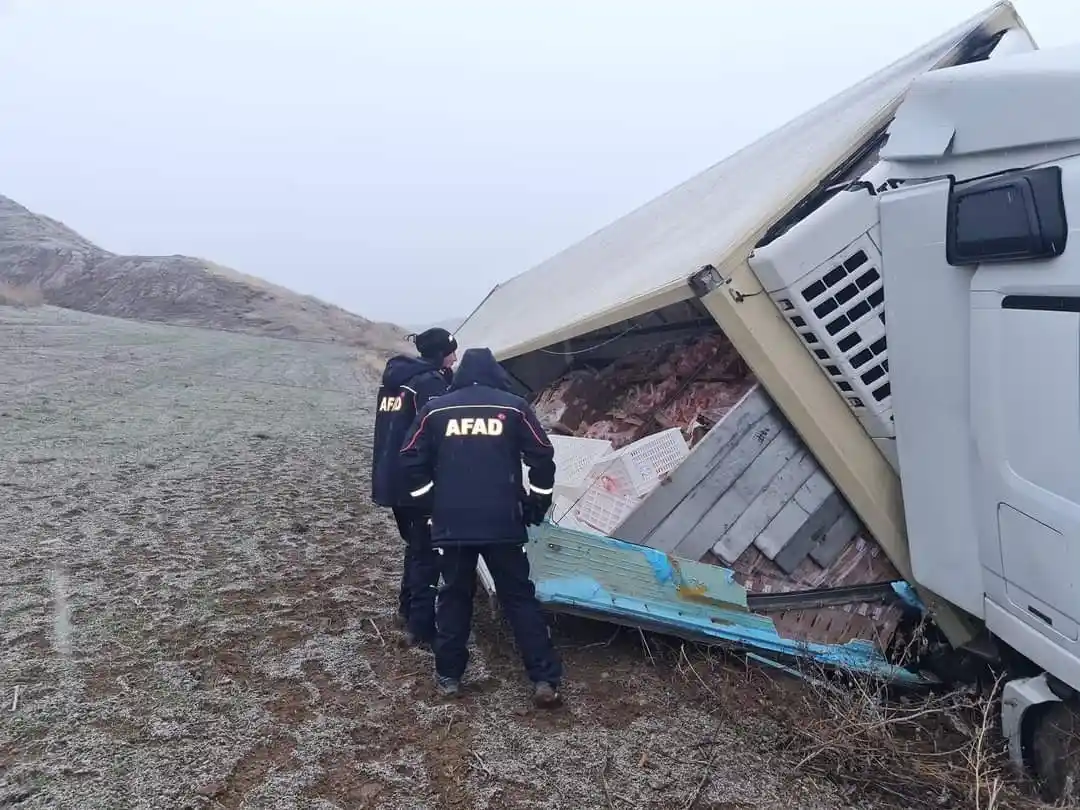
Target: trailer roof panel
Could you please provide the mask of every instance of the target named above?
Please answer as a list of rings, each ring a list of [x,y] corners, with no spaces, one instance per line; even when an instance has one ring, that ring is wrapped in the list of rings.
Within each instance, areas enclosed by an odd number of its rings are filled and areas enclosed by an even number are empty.
[[[535,267],[495,287],[458,331],[459,346],[489,346],[502,361],[692,297],[686,279],[704,264],[721,265],[741,245],[786,212],[887,122],[907,89],[917,77],[956,58],[963,44],[972,33],[992,34],[1022,25],[1010,3],[1002,1],[650,202]]]

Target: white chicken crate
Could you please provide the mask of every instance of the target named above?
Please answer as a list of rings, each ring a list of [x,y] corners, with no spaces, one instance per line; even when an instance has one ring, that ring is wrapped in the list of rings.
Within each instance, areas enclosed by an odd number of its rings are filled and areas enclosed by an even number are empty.
[[[689,454],[690,449],[680,429],[672,428],[641,439],[595,462],[588,476],[589,491],[602,490],[609,494],[642,498],[658,486],[664,477],[676,469]]]
[[[584,494],[571,512],[571,516],[594,530],[609,536],[629,515],[641,502],[642,498],[609,492],[598,484],[594,484]]]
[[[596,462],[611,453],[613,449],[611,441],[555,435],[549,435],[554,451],[556,468],[555,493],[576,500],[590,483],[589,476]],[[528,470],[523,464],[523,480],[528,482]]]
[[[557,495],[554,500],[552,509],[549,514],[549,519],[552,524],[563,528],[586,533],[595,534],[597,530],[581,521],[576,514],[578,504],[576,497],[567,497]]]
[[[587,477],[596,461],[612,452],[613,447],[610,441],[584,438],[550,435],[550,439],[555,451],[556,473],[556,484],[567,487],[587,485]]]

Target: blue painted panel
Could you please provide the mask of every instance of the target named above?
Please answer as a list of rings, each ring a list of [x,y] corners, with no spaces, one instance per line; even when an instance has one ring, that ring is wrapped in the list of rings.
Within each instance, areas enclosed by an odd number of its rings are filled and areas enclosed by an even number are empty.
[[[598,535],[582,533],[545,523],[531,529],[527,549],[538,598],[551,610],[575,613],[702,641],[733,644],[754,651],[798,658],[909,683],[925,682],[920,676],[890,664],[872,642],[856,640],[838,646],[785,639],[778,634],[771,619],[748,611],[745,589],[734,580],[734,572],[722,567],[679,558],[658,550]]]

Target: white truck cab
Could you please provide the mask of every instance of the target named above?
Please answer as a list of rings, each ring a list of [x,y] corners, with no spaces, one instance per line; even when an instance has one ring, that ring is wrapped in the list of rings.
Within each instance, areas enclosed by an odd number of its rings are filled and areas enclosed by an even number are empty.
[[[1052,727],[1073,731],[1071,706],[1080,692],[1080,243],[1070,236],[1071,222],[1080,222],[1080,47],[1036,51],[1018,38],[1002,41],[990,60],[928,72],[915,81],[899,108],[875,166],[781,235],[756,248],[749,262],[755,275],[900,477],[913,579],[982,623],[1014,677],[1005,689],[1003,720],[1014,758],[1033,762],[1058,793],[1068,779],[1065,738],[1052,735]]]

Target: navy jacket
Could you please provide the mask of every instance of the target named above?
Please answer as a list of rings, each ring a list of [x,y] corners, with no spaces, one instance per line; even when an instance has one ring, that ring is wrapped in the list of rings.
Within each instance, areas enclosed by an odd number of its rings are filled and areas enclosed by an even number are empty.
[[[432,544],[438,546],[501,543],[519,544],[528,540],[522,509],[525,493],[522,477],[522,461],[529,467],[529,488],[539,494],[552,494],[555,473],[554,450],[529,403],[508,391],[509,380],[488,349],[470,349],[465,352],[448,393],[427,404],[419,414],[401,451],[411,494],[420,502],[430,502],[432,511]]]
[[[392,358],[386,365],[377,397],[372,466],[372,500],[378,505],[387,507],[415,505],[406,488],[399,451],[418,412],[431,398],[445,393],[449,383],[449,372],[430,360],[401,355]]]

